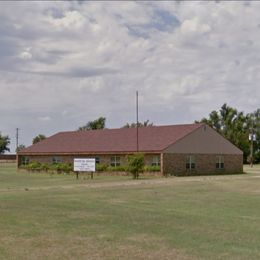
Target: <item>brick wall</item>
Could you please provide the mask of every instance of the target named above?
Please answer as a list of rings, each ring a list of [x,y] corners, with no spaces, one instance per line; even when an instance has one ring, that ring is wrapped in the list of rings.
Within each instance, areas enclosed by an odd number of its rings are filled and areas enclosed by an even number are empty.
[[[6,163],[15,163],[16,161],[16,154],[1,154],[0,157],[0,164],[2,165]]]
[[[0,160],[16,160],[16,154],[0,154]]]
[[[195,157],[195,169],[189,170],[186,169],[186,162],[187,154],[167,154],[163,154],[163,173],[166,175],[183,175],[181,176],[190,175],[201,175],[214,174],[241,173],[243,170],[243,155],[222,155],[224,158],[224,169],[216,169],[216,158],[220,155],[214,154],[209,155],[205,154],[198,154],[194,155]]]
[[[103,164],[110,165],[110,158],[114,155],[89,155],[85,154],[87,155],[35,155],[25,156],[29,158],[29,162],[37,162],[50,164],[53,162],[52,159],[54,157],[58,157],[60,158],[62,163],[73,163],[73,159],[76,158],[92,158],[99,157],[100,161],[100,164]],[[150,165],[152,164],[153,156],[156,154],[149,154],[145,155],[145,163],[146,165]],[[120,156],[120,159],[121,165],[126,165],[127,163],[127,155],[125,154],[120,154],[122,155],[117,155],[115,156]],[[21,157],[23,156],[19,156],[19,166],[21,163]]]
[[[224,169],[216,169],[216,160],[217,154],[209,154],[211,155],[203,154],[199,154],[195,155],[195,161],[196,165],[194,170],[186,170],[186,160],[187,154],[178,154],[166,153],[161,155],[161,167],[163,175],[179,175],[183,176],[187,175],[197,175],[216,174],[235,173],[239,173],[243,171],[243,155],[222,155],[224,158]],[[62,155],[60,156],[56,155],[61,158],[61,162],[72,163],[74,158],[85,158],[90,157],[94,158],[94,155]],[[30,162],[35,161],[42,163],[47,163],[51,164],[53,156],[48,155],[44,156],[28,156]],[[100,164],[105,164],[110,165],[110,159],[112,155],[95,155],[100,158]],[[151,165],[154,154],[146,154],[145,157],[145,165]],[[123,155],[119,155],[121,159],[121,165],[127,165],[127,155]],[[19,166],[21,163],[21,156],[19,156]]]

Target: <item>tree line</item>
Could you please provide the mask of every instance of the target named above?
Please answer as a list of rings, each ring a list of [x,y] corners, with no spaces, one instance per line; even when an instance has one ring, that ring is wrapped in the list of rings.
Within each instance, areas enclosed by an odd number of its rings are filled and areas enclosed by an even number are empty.
[[[96,130],[101,129],[106,129],[106,118],[104,117],[99,117],[98,119],[91,121],[90,121],[84,125],[78,128],[77,130],[80,131]],[[138,122],[138,127],[144,127],[153,126],[153,123],[149,122],[149,120],[147,120],[143,122]],[[137,123],[127,123],[120,128],[129,128],[136,127],[137,125]]]
[[[243,151],[244,155],[244,163],[249,162],[250,150],[250,144],[249,135],[253,134],[256,137],[253,143],[254,159],[254,163],[260,163],[260,108],[255,111],[247,114],[227,105],[228,104],[223,104],[221,108],[218,111],[214,110],[206,117],[199,120],[195,121],[195,123],[206,123],[214,129],[220,134]],[[84,125],[76,129],[79,131],[84,131],[102,129],[106,129],[106,117],[100,117],[92,121],[89,121]],[[9,146],[10,142],[10,138],[6,135],[2,135],[0,131],[0,155],[6,151],[10,151]],[[34,144],[45,139],[46,135],[40,134],[33,138],[32,143]],[[143,122],[138,122],[138,128],[139,127],[144,127],[153,126],[153,123],[147,120]],[[124,128],[129,128],[136,127],[137,125],[136,123],[127,123],[121,127]],[[18,146],[18,151],[26,147],[22,144]]]
[[[244,154],[244,163],[249,162],[250,158],[250,144],[249,135],[254,135],[255,139],[253,142],[254,160],[255,163],[260,163],[260,108],[255,111],[247,114],[243,112],[239,111],[235,108],[231,107],[224,103],[218,111],[214,110],[211,112],[207,118],[203,118],[199,121],[194,121],[197,123],[206,123],[227,139],[232,143],[242,150]]]

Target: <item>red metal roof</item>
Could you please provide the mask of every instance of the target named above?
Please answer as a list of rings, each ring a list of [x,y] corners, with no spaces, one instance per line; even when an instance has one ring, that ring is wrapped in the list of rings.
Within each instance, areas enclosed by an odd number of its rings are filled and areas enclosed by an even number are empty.
[[[136,152],[137,148],[136,133],[136,128],[122,128],[118,129],[106,129],[102,130],[80,131],[60,132],[40,142],[26,148],[19,152],[19,154],[46,154],[53,153],[51,154],[70,153],[119,153]],[[139,152],[161,152],[170,145],[176,142],[185,136],[202,126],[202,124],[189,124],[185,125],[154,126],[139,128]]]

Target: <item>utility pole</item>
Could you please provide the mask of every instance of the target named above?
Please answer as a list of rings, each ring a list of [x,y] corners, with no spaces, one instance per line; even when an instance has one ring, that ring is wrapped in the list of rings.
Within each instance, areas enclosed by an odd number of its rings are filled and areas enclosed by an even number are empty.
[[[16,152],[17,152],[19,140],[19,130],[21,129],[17,128],[16,129]]]
[[[139,150],[139,133],[138,129],[139,127],[138,112],[138,91],[136,91],[136,133],[137,149],[137,153]]]
[[[253,142],[256,141],[256,135],[254,134],[255,122],[255,118],[253,115],[252,119],[252,123],[251,134],[249,134],[249,140],[251,141],[250,144],[250,166],[253,167]]]
[[[250,142],[251,140],[250,145],[250,166],[253,167],[253,142],[254,142],[256,137],[255,136],[253,128],[252,129],[251,134],[249,136]]]
[[[250,166],[253,167],[253,138],[251,133],[250,138],[251,138],[250,149]]]

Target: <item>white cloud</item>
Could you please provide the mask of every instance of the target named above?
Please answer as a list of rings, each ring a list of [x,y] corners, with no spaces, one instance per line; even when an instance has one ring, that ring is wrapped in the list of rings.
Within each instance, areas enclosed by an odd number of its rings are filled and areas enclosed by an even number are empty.
[[[57,18],[49,17],[49,22],[57,28],[60,29],[80,29],[83,25],[85,20],[83,15],[81,15],[78,11],[72,10],[74,11],[66,11],[61,18]]]
[[[52,119],[48,116],[41,116],[37,118],[39,121],[49,121]]]
[[[32,59],[33,56],[31,52],[31,48],[29,47],[25,48],[18,56],[19,58],[24,60],[28,60]]]
[[[24,51],[19,54],[19,58],[23,59],[24,60],[30,60],[32,58],[32,54],[31,53],[27,51]]]
[[[192,19],[188,19],[183,22],[181,26],[181,32],[185,35],[194,35],[202,34],[210,32],[211,29],[209,25],[204,23],[202,23],[200,22],[198,17],[196,17]]]
[[[135,91],[139,89],[140,101],[140,120],[149,119],[156,124],[188,123],[206,116],[212,109],[217,109],[225,102],[247,112],[254,110],[259,106],[260,92],[258,85],[260,64],[260,21],[259,17],[260,3],[251,1],[247,6],[242,2],[206,2],[123,2],[54,2],[17,3],[0,2],[0,111],[2,132],[11,133],[17,127],[22,129],[24,144],[30,143],[33,136],[42,133],[47,135],[64,130],[72,130],[101,115],[107,117],[108,127],[119,127],[127,122],[135,120]],[[35,117],[39,123],[35,125]]]

